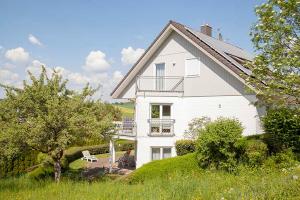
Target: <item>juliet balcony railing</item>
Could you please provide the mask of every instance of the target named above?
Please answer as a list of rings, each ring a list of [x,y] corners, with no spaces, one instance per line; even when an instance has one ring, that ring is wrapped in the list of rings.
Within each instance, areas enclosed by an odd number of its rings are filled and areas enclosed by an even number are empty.
[[[175,120],[173,119],[148,119],[150,129],[148,135],[151,136],[166,137],[170,137],[174,136],[174,126]]]
[[[179,93],[183,93],[184,89],[184,77],[174,76],[138,76],[136,82],[136,86],[137,92],[168,92]]]
[[[116,125],[117,133],[118,137],[119,136],[136,137],[136,124],[134,120],[132,119],[125,119],[122,121],[115,121],[114,124]]]

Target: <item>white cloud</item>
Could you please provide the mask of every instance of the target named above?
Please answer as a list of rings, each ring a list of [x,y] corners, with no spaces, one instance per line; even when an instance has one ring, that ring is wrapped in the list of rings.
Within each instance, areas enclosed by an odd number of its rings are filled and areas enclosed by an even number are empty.
[[[95,72],[104,71],[110,67],[110,65],[108,61],[107,62],[105,53],[102,52],[98,50],[96,51],[91,51],[87,57],[86,56],[86,61],[84,66],[83,67],[86,71]]]
[[[28,39],[30,42],[31,43],[35,45],[41,46],[44,45],[40,42],[38,38],[31,34],[29,34]]]
[[[8,50],[6,51],[5,56],[6,58],[14,62],[27,62],[29,59],[29,53],[24,50],[24,48],[20,47],[16,47],[18,48]]]
[[[44,66],[46,69],[49,76],[52,72],[52,70],[51,69],[46,67],[46,65],[38,60],[33,60],[30,64],[30,65],[26,67],[26,71],[30,71],[34,76],[39,76],[42,70],[42,66]]]
[[[70,82],[71,84],[82,85],[84,85],[88,83],[89,82],[89,78],[81,74],[82,73],[74,72],[76,73],[71,73],[67,75],[68,76],[64,78],[67,78]]]
[[[124,65],[134,64],[140,57],[145,51],[145,50],[140,48],[134,49],[130,46],[127,48],[123,48],[121,52],[122,58],[121,56],[121,60]]]
[[[19,76],[18,74],[11,71],[7,69],[0,69],[0,83],[7,85],[12,85],[16,84],[19,80]]]
[[[120,71],[115,71],[113,74],[113,79],[114,83],[119,83],[123,78],[124,77]]]

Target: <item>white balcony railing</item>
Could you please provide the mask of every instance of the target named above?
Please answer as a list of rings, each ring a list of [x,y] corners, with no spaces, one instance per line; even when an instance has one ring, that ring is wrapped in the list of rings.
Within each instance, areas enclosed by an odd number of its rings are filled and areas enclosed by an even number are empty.
[[[168,76],[138,76],[136,82],[137,92],[169,92],[182,93],[184,90],[184,78],[182,77]]]
[[[136,122],[135,124],[134,120],[130,119],[125,119],[122,121],[117,121],[113,123],[116,125],[117,133],[118,136],[122,136],[135,137],[136,135]]]
[[[149,132],[149,136],[153,136],[168,137],[174,136],[174,126],[175,120],[173,119],[150,119],[148,120],[150,129]]]

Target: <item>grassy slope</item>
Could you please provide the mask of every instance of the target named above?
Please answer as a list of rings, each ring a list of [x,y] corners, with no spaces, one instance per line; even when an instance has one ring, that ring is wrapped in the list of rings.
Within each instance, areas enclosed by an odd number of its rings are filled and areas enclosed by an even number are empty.
[[[151,162],[138,169],[132,173],[129,177],[125,177],[127,178],[125,179],[131,183],[145,182],[143,181],[148,180],[154,179],[158,177],[167,177],[175,173],[191,173],[200,172],[200,170],[198,166],[195,158],[195,154],[188,154],[188,155],[171,158],[163,160],[159,160]]]
[[[63,180],[59,185],[52,182],[31,182],[24,177],[17,179],[0,180],[0,195],[1,199],[20,199],[24,200],[33,199],[47,200],[62,199],[78,200],[85,199],[93,200],[100,199],[184,199],[285,199],[300,199],[300,180],[293,180],[291,175],[296,175],[300,176],[300,167],[286,172],[275,170],[253,170],[245,169],[238,175],[234,175],[222,172],[206,171],[198,169],[195,163],[193,155],[189,155],[180,157],[168,159],[147,164],[139,169],[127,179],[132,182],[138,182],[143,179],[144,183],[129,184],[125,181],[120,180],[89,183],[85,182],[78,182]]]
[[[134,104],[130,102],[129,102],[127,103],[126,103],[115,105],[117,107],[121,110],[122,114],[122,117],[133,117],[134,113]]]

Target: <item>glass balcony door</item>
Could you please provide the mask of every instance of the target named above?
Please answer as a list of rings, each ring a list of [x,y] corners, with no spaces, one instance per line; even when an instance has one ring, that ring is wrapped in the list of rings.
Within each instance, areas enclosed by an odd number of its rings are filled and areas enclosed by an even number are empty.
[[[165,77],[164,79],[165,75],[165,63],[158,63],[160,64],[156,64],[156,82],[155,86],[156,85],[155,89],[158,91],[164,91],[165,87]]]

